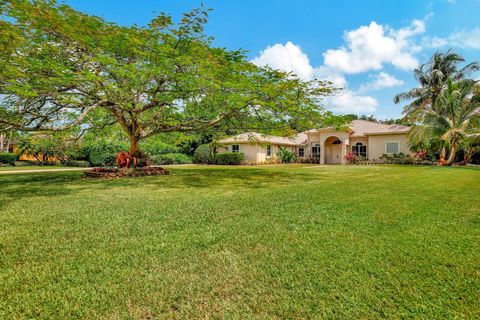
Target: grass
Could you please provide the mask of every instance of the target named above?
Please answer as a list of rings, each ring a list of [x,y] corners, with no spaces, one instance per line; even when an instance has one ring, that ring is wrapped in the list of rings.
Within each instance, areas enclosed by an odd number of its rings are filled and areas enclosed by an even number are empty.
[[[255,167],[187,167],[172,168],[170,176],[121,179],[106,181],[84,180],[79,172],[15,174],[0,177],[0,318],[76,319],[227,318],[245,319],[300,318],[332,318],[343,319],[376,318],[471,319],[480,317],[480,170],[468,168],[389,166],[338,166],[316,167],[289,166]]]
[[[73,167],[67,167],[59,165],[54,165],[56,166],[5,166],[1,167],[0,165],[0,172],[5,171],[14,171],[33,170],[43,170],[58,169],[71,168],[75,168]]]

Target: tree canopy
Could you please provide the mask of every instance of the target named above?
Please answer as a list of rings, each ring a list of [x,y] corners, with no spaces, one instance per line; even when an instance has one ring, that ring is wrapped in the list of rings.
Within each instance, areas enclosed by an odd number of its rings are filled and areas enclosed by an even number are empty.
[[[394,102],[399,103],[406,100],[411,100],[404,108],[404,115],[406,120],[413,122],[414,127],[410,134],[411,146],[415,149],[438,146],[442,149],[440,158],[445,158],[447,146],[449,150],[449,155],[445,162],[446,166],[454,163],[458,150],[463,147],[465,163],[478,150],[477,146],[480,141],[480,98],[478,81],[467,78],[473,73],[480,70],[480,64],[474,61],[460,68],[459,64],[465,61],[463,57],[450,50],[444,53],[437,52],[424,64],[414,70],[415,79],[419,82],[419,87],[410,90],[395,96]]]
[[[170,16],[163,13],[154,18],[148,26],[121,26],[75,10],[67,5],[47,0],[10,0],[1,4],[0,63],[0,123],[27,131],[57,131],[77,127],[84,129],[117,124],[129,135],[131,154],[137,153],[140,140],[163,132],[195,132],[212,129],[255,129],[259,131],[287,131],[291,128],[310,128],[332,119],[332,115],[320,107],[322,98],[336,92],[329,82],[316,80],[307,82],[301,80],[294,74],[257,66],[249,62],[244,51],[213,47],[212,38],[205,35],[204,26],[208,19],[208,9],[200,8],[185,14],[177,24]]]

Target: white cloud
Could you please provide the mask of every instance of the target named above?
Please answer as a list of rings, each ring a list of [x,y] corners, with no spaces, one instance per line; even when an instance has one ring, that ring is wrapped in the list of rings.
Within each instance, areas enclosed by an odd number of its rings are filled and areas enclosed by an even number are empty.
[[[392,87],[396,86],[400,86],[404,84],[404,81],[396,78],[396,77],[385,72],[381,72],[379,73],[373,77],[373,80],[361,86],[360,87],[359,91],[378,90],[384,88]]]
[[[308,56],[302,51],[300,47],[289,41],[285,45],[281,44],[277,44],[268,47],[251,61],[255,64],[261,66],[267,65],[274,68],[289,72],[295,72],[298,76],[304,80],[311,80],[315,78],[331,81],[335,87],[345,88],[342,93],[336,96],[328,97],[325,101],[325,105],[327,109],[340,113],[370,113],[376,110],[378,104],[377,100],[372,97],[359,95],[349,90],[347,81],[343,74],[337,70],[324,65],[318,67],[314,67],[310,64]]]
[[[329,97],[325,100],[329,110],[339,113],[345,114],[350,113],[360,114],[371,113],[375,112],[378,105],[378,101],[374,98],[369,96],[356,95],[352,92],[347,90],[340,95],[336,96]]]
[[[465,48],[480,49],[480,28],[477,27],[473,29],[467,30],[463,30],[457,31],[453,33],[446,37],[436,37],[438,36],[430,37],[424,37],[422,40],[423,45],[434,48],[450,47]]]
[[[342,47],[338,49],[330,49],[323,53],[325,65],[332,68],[345,73],[359,73],[371,70],[378,70],[382,69],[384,63],[391,63],[396,67],[405,70],[409,70],[414,68],[418,65],[418,61],[413,57],[414,53],[419,51],[420,47],[416,46],[410,38],[418,34],[425,32],[425,22],[422,20],[414,20],[410,26],[396,30],[380,25],[373,21],[367,26],[362,26],[345,34],[346,47]]]
[[[336,87],[341,88],[345,88],[347,85],[347,81],[345,77],[340,73],[337,71],[325,66],[320,66],[316,68],[314,68],[313,75],[316,78],[322,80],[327,80],[331,82]]]
[[[263,66],[268,65],[269,67],[289,72],[293,72],[299,77],[304,80],[311,80],[313,76],[313,68],[310,64],[308,56],[302,52],[301,48],[289,41],[285,45],[281,44],[276,44],[261,51],[260,55],[251,60],[255,65]]]

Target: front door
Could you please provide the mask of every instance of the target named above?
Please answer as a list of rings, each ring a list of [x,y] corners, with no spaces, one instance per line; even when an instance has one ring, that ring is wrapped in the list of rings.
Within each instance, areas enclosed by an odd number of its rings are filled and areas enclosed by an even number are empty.
[[[340,164],[341,162],[341,145],[339,144],[330,144],[327,149],[326,160],[327,164]]]

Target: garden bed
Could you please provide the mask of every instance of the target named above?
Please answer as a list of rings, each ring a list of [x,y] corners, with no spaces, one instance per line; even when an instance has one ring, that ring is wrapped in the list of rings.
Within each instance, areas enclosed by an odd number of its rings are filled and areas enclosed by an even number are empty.
[[[96,168],[85,172],[83,177],[90,178],[109,179],[127,177],[157,176],[160,175],[168,175],[169,171],[163,168],[159,167],[143,167],[139,168],[129,168],[125,169],[109,168]]]

